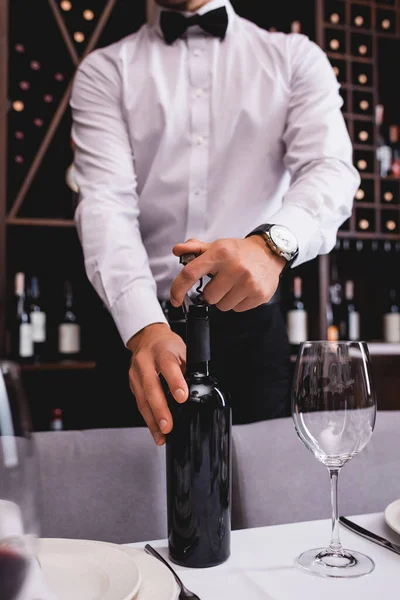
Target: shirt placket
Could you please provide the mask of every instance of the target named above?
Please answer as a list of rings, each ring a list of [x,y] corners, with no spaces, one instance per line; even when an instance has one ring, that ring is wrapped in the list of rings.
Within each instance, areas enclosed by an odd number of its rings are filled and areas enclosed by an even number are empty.
[[[209,149],[210,137],[210,100],[211,92],[210,87],[211,83],[210,70],[210,41],[203,35],[189,35],[187,39],[189,68],[189,85],[188,89],[189,97],[191,149],[190,162],[188,210],[186,233],[186,239],[193,238],[204,239],[206,232],[206,219],[208,188]]]

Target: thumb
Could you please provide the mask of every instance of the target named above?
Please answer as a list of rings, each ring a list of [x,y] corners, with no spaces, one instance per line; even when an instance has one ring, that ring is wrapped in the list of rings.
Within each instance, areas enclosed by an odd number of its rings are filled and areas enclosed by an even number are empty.
[[[198,255],[202,254],[207,250],[208,250],[211,244],[209,243],[202,242],[196,239],[191,239],[183,243],[177,244],[173,248],[173,254],[176,256],[181,256],[185,254],[198,254]]]

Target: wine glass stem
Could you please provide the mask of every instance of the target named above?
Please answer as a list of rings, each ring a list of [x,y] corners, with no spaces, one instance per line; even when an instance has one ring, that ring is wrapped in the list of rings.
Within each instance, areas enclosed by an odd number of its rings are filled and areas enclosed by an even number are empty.
[[[342,554],[343,550],[342,545],[340,541],[339,530],[339,522],[338,499],[338,481],[339,469],[328,468],[329,473],[330,477],[331,491],[332,517],[332,531],[330,544],[329,549],[331,551],[335,554]]]

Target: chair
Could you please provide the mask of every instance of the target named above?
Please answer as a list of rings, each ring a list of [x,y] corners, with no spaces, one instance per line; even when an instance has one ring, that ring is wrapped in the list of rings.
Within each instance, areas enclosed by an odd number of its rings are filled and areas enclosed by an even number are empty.
[[[146,428],[35,433],[39,455],[40,471],[39,489],[42,512],[42,536],[47,537],[85,538],[122,543],[162,538],[166,537],[165,451],[155,445]],[[291,419],[280,419],[247,425],[235,426],[233,436],[233,497],[232,526],[236,529],[330,517],[329,483],[327,471],[297,438]],[[344,468],[339,480],[341,513],[346,515],[382,511],[389,502],[400,497],[400,412],[378,413],[376,429],[368,446]]]
[[[245,528],[326,518],[330,518],[330,488],[327,470],[298,439],[291,419],[281,419],[248,425],[236,426],[234,435],[233,520],[236,528]],[[339,479],[339,507],[342,515],[369,513],[382,511],[389,503],[400,497],[400,411],[378,412],[375,430],[368,445],[342,469]]]
[[[165,537],[167,529],[166,520],[165,464],[164,452],[155,445],[148,431],[143,428],[136,428],[36,433],[35,436],[39,455],[40,477],[39,493],[42,517],[42,536],[88,539],[122,543]]]

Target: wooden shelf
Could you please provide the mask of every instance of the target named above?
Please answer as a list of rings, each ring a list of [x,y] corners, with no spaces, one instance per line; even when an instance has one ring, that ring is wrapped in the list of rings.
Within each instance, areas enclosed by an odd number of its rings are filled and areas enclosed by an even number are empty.
[[[6,219],[7,225],[46,227],[70,227],[74,228],[75,224],[74,220],[70,219],[58,219],[36,218],[30,218],[10,217]]]
[[[377,148],[373,145],[360,143],[353,143],[353,149],[359,151],[373,151],[373,153],[376,149]]]
[[[369,351],[371,355],[383,356],[388,355],[392,356],[396,355],[400,355],[400,344],[396,343],[374,342],[367,342]]]
[[[373,93],[374,89],[373,87],[346,83],[341,83],[340,85],[343,89],[351,91],[357,91],[364,92]]]
[[[388,343],[381,341],[383,342],[367,342],[369,353],[372,356],[400,356],[400,344],[396,343]],[[297,355],[290,355],[290,363],[296,363],[297,359]]]
[[[360,173],[361,179],[371,180],[371,179],[375,180],[376,179],[382,179],[380,176],[372,173]]]
[[[354,209],[361,208],[371,209],[384,210],[388,210],[399,211],[400,209],[400,205],[389,202],[387,203],[366,202],[355,200],[354,205]]]
[[[355,56],[351,54],[345,53],[338,53],[334,52],[326,51],[327,56],[332,59],[339,60],[346,60],[354,62],[362,63],[367,64],[373,64],[375,60],[371,57],[361,57]]]
[[[396,233],[392,234],[373,232],[348,231],[339,230],[338,235],[339,238],[355,239],[366,240],[383,240],[400,241],[400,233]]]
[[[65,371],[69,371],[88,370],[96,368],[96,363],[93,361],[66,360],[64,361],[55,361],[43,362],[28,364],[21,364],[20,366],[22,371]]]
[[[400,8],[396,6],[398,5],[388,4],[383,4],[376,2],[372,0],[339,0],[342,2],[349,2],[349,4],[362,5],[364,6],[386,10],[398,11]]]
[[[395,32],[388,32],[377,30],[368,29],[346,24],[333,24],[329,22],[325,22],[323,26],[327,29],[342,31],[349,31],[353,34],[358,34],[374,36],[391,39],[399,39],[399,34]],[[386,6],[382,8],[386,11]]]
[[[400,178],[399,178],[392,176],[381,177],[377,176],[383,181],[392,181],[400,183]]]
[[[343,113],[344,118],[350,120],[356,120],[372,122],[374,121],[374,117],[371,115],[360,114],[354,113],[349,113],[345,112],[347,113]]]

